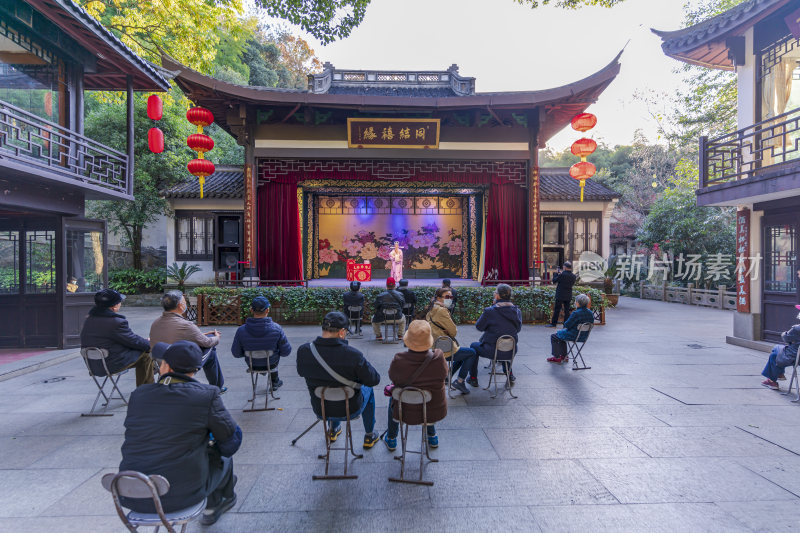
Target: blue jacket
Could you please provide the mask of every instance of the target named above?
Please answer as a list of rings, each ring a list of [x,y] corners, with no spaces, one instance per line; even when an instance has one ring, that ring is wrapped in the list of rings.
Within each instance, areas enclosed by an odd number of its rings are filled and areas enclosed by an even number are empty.
[[[247,319],[245,324],[239,327],[236,332],[231,347],[232,355],[237,358],[243,358],[245,351],[268,350],[274,352],[269,360],[270,367],[274,367],[279,362],[279,358],[288,356],[291,352],[292,348],[282,328],[269,317],[261,318],[251,318]]]
[[[483,345],[488,345],[493,350],[498,338],[504,335],[510,335],[518,342],[518,334],[521,330],[522,320],[520,309],[509,300],[498,300],[495,304],[485,309],[475,325],[476,329],[483,332],[479,342]]]
[[[573,341],[577,339],[578,331],[577,329],[580,324],[587,323],[594,324],[594,315],[590,309],[583,307],[579,307],[572,312],[564,323],[564,328],[556,332],[556,336],[561,339],[567,341]],[[588,335],[584,333],[579,341],[579,342],[583,342]]]
[[[776,364],[780,367],[793,366],[797,356],[798,348],[800,345],[800,324],[794,326],[780,335],[786,346],[781,346],[776,358]]]

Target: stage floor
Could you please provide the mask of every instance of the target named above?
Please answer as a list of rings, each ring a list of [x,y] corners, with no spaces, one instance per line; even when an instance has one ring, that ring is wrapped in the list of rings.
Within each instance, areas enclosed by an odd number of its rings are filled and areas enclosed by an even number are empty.
[[[350,282],[343,278],[321,278],[319,279],[312,279],[308,281],[309,287],[349,287]],[[429,279],[409,279],[409,287],[421,287],[428,286],[441,287],[441,279],[435,278]],[[480,283],[471,279],[451,278],[451,287],[479,287]],[[385,287],[386,279],[373,279],[372,281],[362,282],[362,287]]]

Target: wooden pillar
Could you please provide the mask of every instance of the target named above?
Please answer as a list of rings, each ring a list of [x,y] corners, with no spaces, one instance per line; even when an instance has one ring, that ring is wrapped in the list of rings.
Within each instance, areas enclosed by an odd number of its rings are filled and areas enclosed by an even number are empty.
[[[129,74],[126,78],[126,93],[127,115],[127,154],[128,158],[127,177],[127,191],[129,195],[133,195],[134,157],[134,104],[133,81],[133,77]]]
[[[538,136],[540,117],[539,109],[529,115],[529,156],[527,181],[528,201],[528,262],[529,276],[532,281],[540,273],[536,271],[540,268],[540,245],[541,241],[539,223],[540,215],[539,187],[538,146]]]

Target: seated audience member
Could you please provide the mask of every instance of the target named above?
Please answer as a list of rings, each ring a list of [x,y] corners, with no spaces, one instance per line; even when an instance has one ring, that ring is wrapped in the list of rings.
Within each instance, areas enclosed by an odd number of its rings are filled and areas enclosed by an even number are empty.
[[[451,309],[450,308],[451,313],[455,312],[456,307],[458,303],[457,293],[451,286],[451,279],[442,279],[442,287],[450,290],[452,297],[453,303]]]
[[[407,318],[415,316],[417,299],[415,294],[412,290],[408,288],[409,283],[407,279],[401,279],[398,283],[398,287],[397,291],[403,295],[405,302],[404,307],[411,306],[403,311]]]
[[[250,303],[253,317],[247,318],[246,323],[237,329],[231,347],[232,355],[236,358],[245,358],[245,351],[254,351],[263,350],[273,352],[268,361],[273,388],[276,389],[284,384],[279,378],[277,368],[280,358],[288,356],[291,352],[291,346],[282,328],[269,317],[270,303],[266,297],[258,296]],[[264,360],[256,360],[256,364],[252,365],[254,370],[267,370]]]
[[[217,357],[216,348],[220,340],[220,333],[216,331],[204,333],[193,323],[183,317],[187,307],[186,301],[182,293],[176,290],[170,290],[161,297],[161,303],[164,310],[161,317],[157,318],[150,327],[150,345],[153,346],[159,342],[171,344],[181,340],[186,340],[196,343],[204,352],[210,348],[211,352],[203,366],[204,373],[209,383],[220,388],[221,394],[228,390],[224,385],[224,377]]]
[[[361,311],[356,315],[363,320],[365,298],[363,293],[360,292],[361,283],[358,281],[352,281],[350,284],[350,291],[344,293],[343,298],[343,312],[349,319],[351,315],[348,307],[361,307]],[[355,333],[361,334],[360,325]]]
[[[374,305],[375,312],[372,319],[373,330],[375,334],[376,340],[382,340],[381,325],[388,322],[397,324],[397,335],[398,339],[402,338],[402,334],[405,329],[406,323],[405,317],[402,313],[402,308],[405,302],[403,295],[395,289],[395,282],[394,278],[389,277],[386,282],[387,290],[380,293],[376,298]],[[384,314],[386,309],[398,309],[398,319],[394,320],[386,320]]]
[[[299,347],[297,351],[297,370],[299,375],[305,379],[310,395],[312,408],[317,417],[321,417],[321,400],[315,396],[315,389],[321,386],[338,387],[355,385],[355,395],[348,401],[351,419],[361,414],[365,432],[363,447],[369,449],[380,439],[374,431],[375,421],[375,400],[372,388],[380,383],[380,375],[359,350],[349,346],[346,338],[349,321],[343,313],[335,311],[326,314],[322,326],[322,335],[314,340]],[[346,414],[344,402],[328,402],[326,406],[326,416],[330,422],[329,437],[331,442],[336,441],[342,431],[340,423],[345,420]],[[319,362],[318,357],[336,374],[332,374]]]
[[[547,359],[549,362],[562,363],[567,357],[567,348],[566,341],[583,341],[587,334],[582,334],[582,338],[578,339],[578,325],[585,323],[594,323],[594,315],[589,308],[591,302],[589,297],[584,294],[580,294],[575,299],[577,307],[568,317],[564,323],[562,329],[551,335],[552,356]]]
[[[515,339],[515,347],[518,342],[518,335],[521,330],[522,324],[521,310],[511,302],[512,290],[509,285],[500,283],[494,293],[494,304],[484,310],[474,327],[483,333],[479,341],[471,344],[479,357],[493,359],[497,340],[502,336],[509,335]],[[478,358],[475,358],[471,372],[472,378],[467,382],[477,388]],[[512,354],[500,352],[497,360],[510,360]],[[515,377],[510,368],[509,371],[511,384],[515,383]],[[502,363],[504,370],[506,363]]]
[[[232,455],[239,449],[242,439],[241,430],[224,406],[217,387],[198,382],[193,377],[200,367],[203,353],[195,342],[179,341],[173,344],[159,343],[153,347],[154,356],[162,361],[159,382],[137,388],[131,395],[125,421],[125,439],[121,448],[122,456],[120,471],[131,470],[148,475],[163,475],[170,484],[169,491],[160,498],[165,512],[172,512],[187,508],[207,498],[207,504],[201,520],[204,525],[214,524],[222,514],[234,506],[236,502],[235,486],[237,479],[233,472]],[[127,508],[146,513],[155,513],[152,499],[122,498],[122,504]]]
[[[432,448],[438,448],[438,438],[434,424],[447,416],[447,397],[445,391],[445,383],[448,373],[447,364],[441,350],[431,350],[434,342],[430,324],[423,320],[413,320],[404,336],[404,342],[408,351],[396,353],[389,367],[388,375],[395,387],[414,387],[429,391],[432,397],[426,408],[428,445]],[[399,403],[390,398],[388,410],[388,427],[383,439],[390,452],[397,448],[397,437],[399,430]],[[403,404],[403,417],[405,422],[414,425],[422,424],[422,405]]]
[[[456,339],[457,327],[452,318],[449,310],[452,306],[451,289],[440,288],[436,291],[434,300],[429,306],[424,318],[429,322],[434,339],[441,337],[448,337],[453,341],[454,350],[444,353],[445,360],[452,357],[453,374],[458,373],[457,377],[453,379],[452,386],[464,394],[470,393],[465,383],[468,373],[472,369],[474,361],[477,357],[475,350],[467,347],[460,347]],[[471,377],[476,378],[476,374]]]
[[[778,379],[785,378],[783,374],[786,367],[794,365],[800,345],[800,324],[796,324],[780,335],[785,345],[775,345],[770,354],[767,362],[761,374],[767,379],[762,382],[762,386],[775,390],[779,390]],[[799,313],[796,319],[800,319]]]
[[[104,289],[94,294],[95,305],[90,311],[83,325],[80,336],[82,348],[94,347],[108,350],[107,364],[109,372],[116,373],[127,368],[136,367],[136,386],[154,382],[154,362],[150,355],[150,345],[148,340],[133,333],[125,317],[119,313],[125,296],[111,289]],[[93,374],[100,376],[106,375],[101,360],[88,360]]]

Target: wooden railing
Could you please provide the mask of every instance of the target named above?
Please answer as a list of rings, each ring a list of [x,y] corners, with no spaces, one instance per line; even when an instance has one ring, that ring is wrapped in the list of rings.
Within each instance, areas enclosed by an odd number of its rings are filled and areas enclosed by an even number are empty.
[[[670,302],[732,310],[736,310],[736,292],[727,290],[726,286],[721,286],[717,289],[698,289],[691,283],[686,287],[663,285],[649,285],[641,282],[640,289],[640,298]]]

